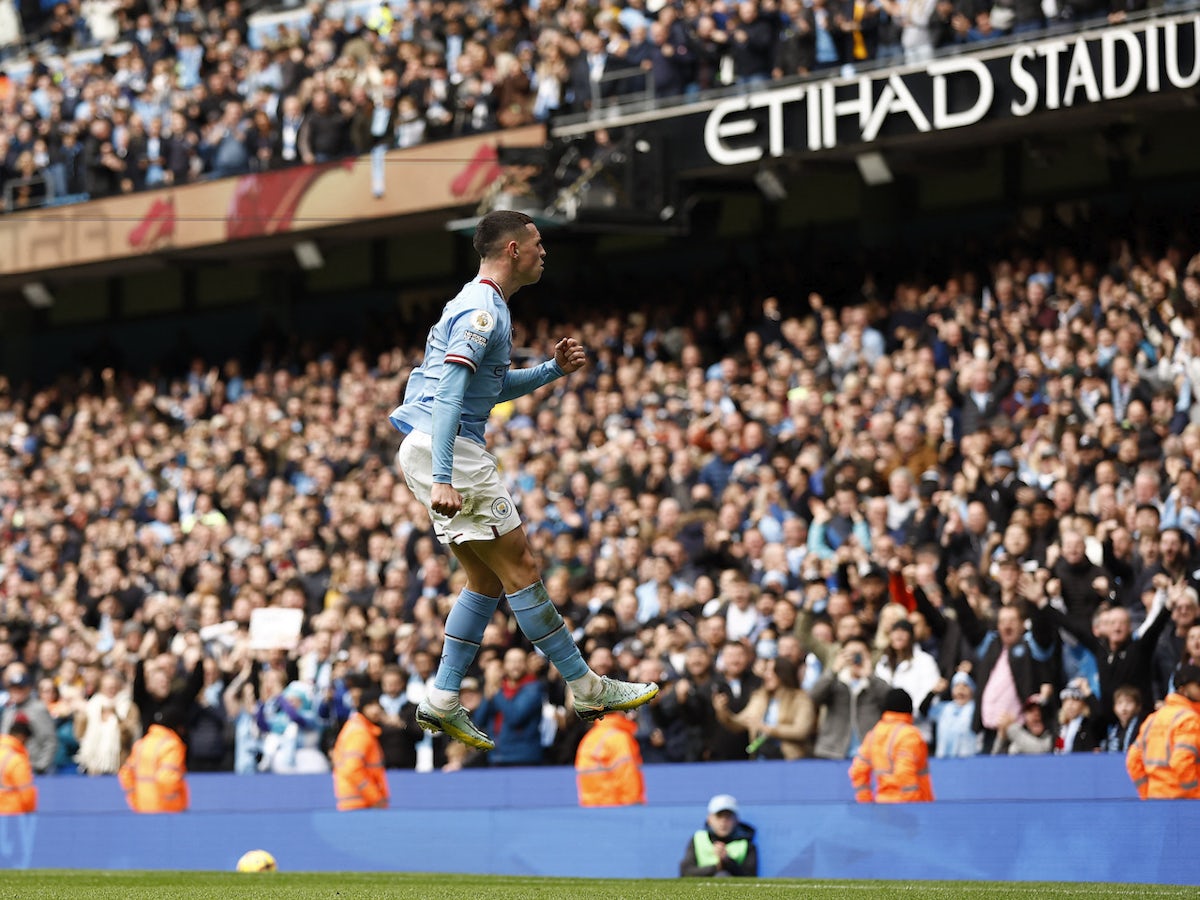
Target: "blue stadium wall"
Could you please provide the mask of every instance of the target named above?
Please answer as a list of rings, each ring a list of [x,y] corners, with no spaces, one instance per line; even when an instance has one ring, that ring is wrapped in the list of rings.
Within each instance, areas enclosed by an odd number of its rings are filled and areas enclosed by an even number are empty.
[[[687,840],[704,819],[704,805],[711,793],[732,792],[740,801],[743,819],[758,827],[762,877],[1105,881],[1200,884],[1194,841],[1200,830],[1200,803],[1192,801],[1138,801],[1117,755],[1092,756],[934,761],[931,769],[938,803],[904,807],[857,805],[852,799],[844,764],[814,761],[647,766],[647,807],[584,810],[575,805],[574,771],[566,767],[426,774],[391,772],[392,809],[349,813],[333,812],[330,776],[191,775],[192,810],[177,816],[140,816],[127,812],[116,779],[63,776],[39,779],[40,813],[0,819],[0,865],[11,868],[61,868],[229,870],[246,849],[270,849],[284,871],[416,871],[622,878],[674,878]]]

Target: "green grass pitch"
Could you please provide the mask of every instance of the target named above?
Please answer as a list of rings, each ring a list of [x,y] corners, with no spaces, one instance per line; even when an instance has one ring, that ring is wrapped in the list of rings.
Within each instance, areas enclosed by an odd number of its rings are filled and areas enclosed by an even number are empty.
[[[1113,898],[1200,898],[1200,887],[1117,884],[863,881],[744,879],[676,880],[607,880],[395,873],[236,873],[30,870],[0,872],[0,898],[51,900],[321,900],[525,900],[686,900],[712,897],[759,900],[778,897],[799,900],[870,900],[874,898],[912,898],[918,900],[975,900],[982,898],[1018,898],[1022,900],[1107,900]]]

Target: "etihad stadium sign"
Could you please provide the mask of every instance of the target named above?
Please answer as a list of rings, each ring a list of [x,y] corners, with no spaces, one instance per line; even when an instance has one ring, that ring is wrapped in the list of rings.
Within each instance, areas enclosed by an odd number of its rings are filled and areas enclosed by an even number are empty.
[[[932,60],[923,67],[879,70],[848,78],[834,78],[776,87],[719,100],[704,113],[690,116],[686,131],[703,121],[702,141],[679,141],[676,146],[703,149],[704,159],[684,149],[688,164],[736,166],[799,152],[814,152],[870,143],[886,138],[964,128],[982,123],[1121,100],[1128,97],[1192,89],[1200,82],[1200,14],[1171,20],[1150,20],[1127,27],[1112,26],[1096,31],[1049,38]],[[683,124],[676,119],[662,123],[678,130]]]

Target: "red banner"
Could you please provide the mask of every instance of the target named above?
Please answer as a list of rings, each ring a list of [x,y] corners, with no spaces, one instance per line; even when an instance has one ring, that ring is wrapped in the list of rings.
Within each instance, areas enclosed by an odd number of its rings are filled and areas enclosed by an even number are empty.
[[[502,132],[389,151],[382,160],[382,193],[378,193],[369,156],[116,197],[0,217],[0,276],[37,272],[265,236],[327,228],[342,224],[455,208],[478,202],[502,170],[497,160],[497,147],[540,146],[546,139],[544,127],[537,125]]]

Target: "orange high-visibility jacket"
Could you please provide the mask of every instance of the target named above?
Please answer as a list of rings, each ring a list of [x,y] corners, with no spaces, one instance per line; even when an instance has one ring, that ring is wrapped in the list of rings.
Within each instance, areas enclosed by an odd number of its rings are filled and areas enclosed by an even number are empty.
[[[186,747],[178,735],[171,729],[154,723],[133,746],[129,756],[118,772],[119,781],[126,794],[126,800],[131,809],[140,813],[168,813],[185,811],[189,804],[188,787],[185,780],[186,770]]]
[[[35,812],[37,804],[37,790],[33,783],[33,773],[28,753],[23,742],[10,735],[1,735],[0,740],[0,815],[14,815]]]
[[[1140,729],[1137,739],[1128,749],[1126,761],[1127,769],[1141,799],[1157,799],[1200,798],[1200,706],[1178,693],[1171,693],[1166,697],[1162,707],[1148,717]]]
[[[334,791],[338,810],[355,810],[385,805],[390,796],[384,770],[382,750],[378,738],[382,730],[356,711],[341,729],[332,752]]]
[[[578,748],[575,763],[580,806],[620,806],[646,803],[645,789],[640,749],[634,736],[636,724],[622,715],[610,714],[593,725],[583,738]]]
[[[885,711],[880,720],[866,735],[848,773],[858,801],[887,803],[932,801],[934,797],[928,770],[928,748],[918,729],[913,725],[911,714]],[[873,795],[871,784],[872,772],[879,787]]]

